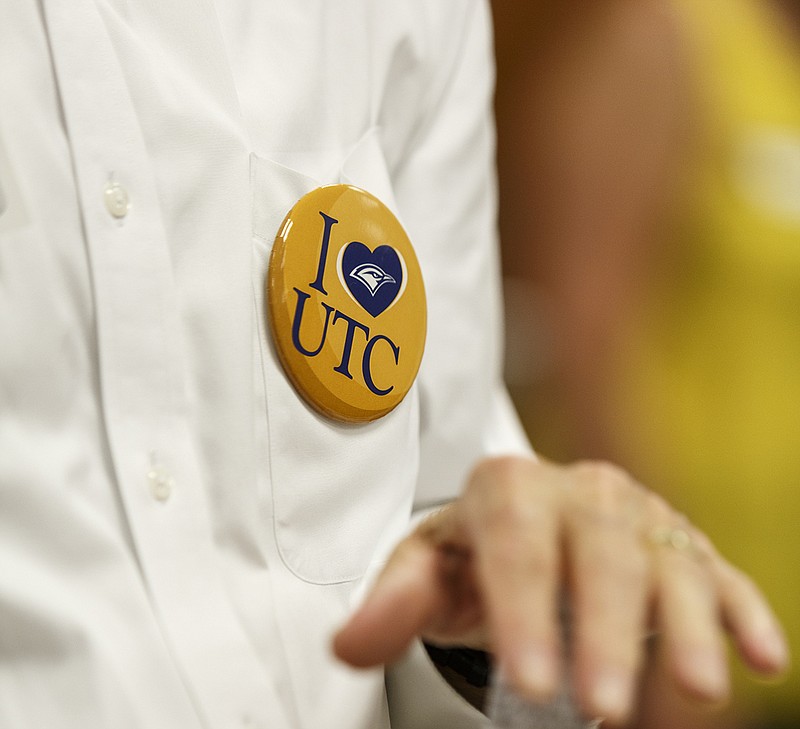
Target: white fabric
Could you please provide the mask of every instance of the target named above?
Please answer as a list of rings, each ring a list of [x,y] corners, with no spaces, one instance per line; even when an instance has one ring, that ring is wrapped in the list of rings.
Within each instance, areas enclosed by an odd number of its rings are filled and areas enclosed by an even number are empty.
[[[476,0],[0,0],[0,725],[3,729],[256,728],[356,729],[388,725],[382,671],[355,672],[338,665],[329,654],[330,635],[363,593],[364,586],[408,524],[411,511],[454,497],[472,463],[486,453],[528,450],[500,386],[490,47],[487,9]],[[418,383],[400,407],[374,424],[348,428],[319,418],[300,402],[278,365],[265,328],[262,292],[267,256],[280,221],[297,198],[319,184],[347,181],[372,190],[398,213],[420,257],[429,299],[429,339]],[[107,184],[121,184],[131,200],[128,215],[115,219],[104,204]]]

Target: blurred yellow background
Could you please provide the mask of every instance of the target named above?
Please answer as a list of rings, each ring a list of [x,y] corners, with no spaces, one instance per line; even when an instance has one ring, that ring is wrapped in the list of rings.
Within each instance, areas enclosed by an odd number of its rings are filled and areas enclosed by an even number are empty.
[[[498,70],[497,111],[502,242],[507,295],[507,376],[512,394],[537,451],[558,461],[587,456],[613,460],[668,498],[713,538],[723,554],[753,576],[768,596],[786,628],[795,657],[800,653],[800,22],[800,3],[789,0],[598,0],[592,3],[494,0]],[[781,685],[761,685],[737,668],[731,708],[711,714],[662,694],[649,697],[639,724],[642,729],[800,729],[800,679],[794,670]]]

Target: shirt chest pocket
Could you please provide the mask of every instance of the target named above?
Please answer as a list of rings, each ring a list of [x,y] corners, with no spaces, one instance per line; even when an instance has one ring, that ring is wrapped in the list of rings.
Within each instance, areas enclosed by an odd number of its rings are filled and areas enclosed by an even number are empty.
[[[317,585],[352,581],[364,575],[372,564],[381,561],[406,528],[411,506],[418,465],[418,406],[416,385],[393,411],[373,422],[355,425],[339,423],[318,414],[297,393],[280,365],[268,327],[264,289],[272,243],[285,214],[302,195],[321,185],[343,182],[367,189],[392,208],[392,189],[375,131],[366,134],[331,176],[319,180],[260,157],[251,157],[251,176],[253,192],[254,297],[257,316],[257,357],[263,377],[263,411],[255,417],[265,419],[264,437],[268,463],[275,539],[283,562],[297,577]]]

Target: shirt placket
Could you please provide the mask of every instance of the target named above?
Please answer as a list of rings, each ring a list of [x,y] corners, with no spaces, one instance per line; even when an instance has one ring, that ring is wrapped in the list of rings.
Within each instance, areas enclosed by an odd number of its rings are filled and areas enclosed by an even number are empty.
[[[227,595],[213,540],[213,529],[189,421],[177,296],[155,183],[144,140],[114,52],[94,3],[87,0],[48,0],[43,4],[70,144],[93,281],[104,417],[117,483],[144,582],[163,635],[197,711],[196,724],[212,727],[278,727],[289,725],[269,679],[239,623]]]

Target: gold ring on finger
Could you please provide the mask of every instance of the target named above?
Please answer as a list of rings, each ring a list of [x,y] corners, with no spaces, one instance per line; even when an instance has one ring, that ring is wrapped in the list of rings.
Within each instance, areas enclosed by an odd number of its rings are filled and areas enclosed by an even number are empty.
[[[690,534],[686,529],[679,527],[659,526],[651,530],[648,535],[648,540],[652,546],[659,547],[665,546],[690,556],[695,556],[697,552],[695,544]]]

